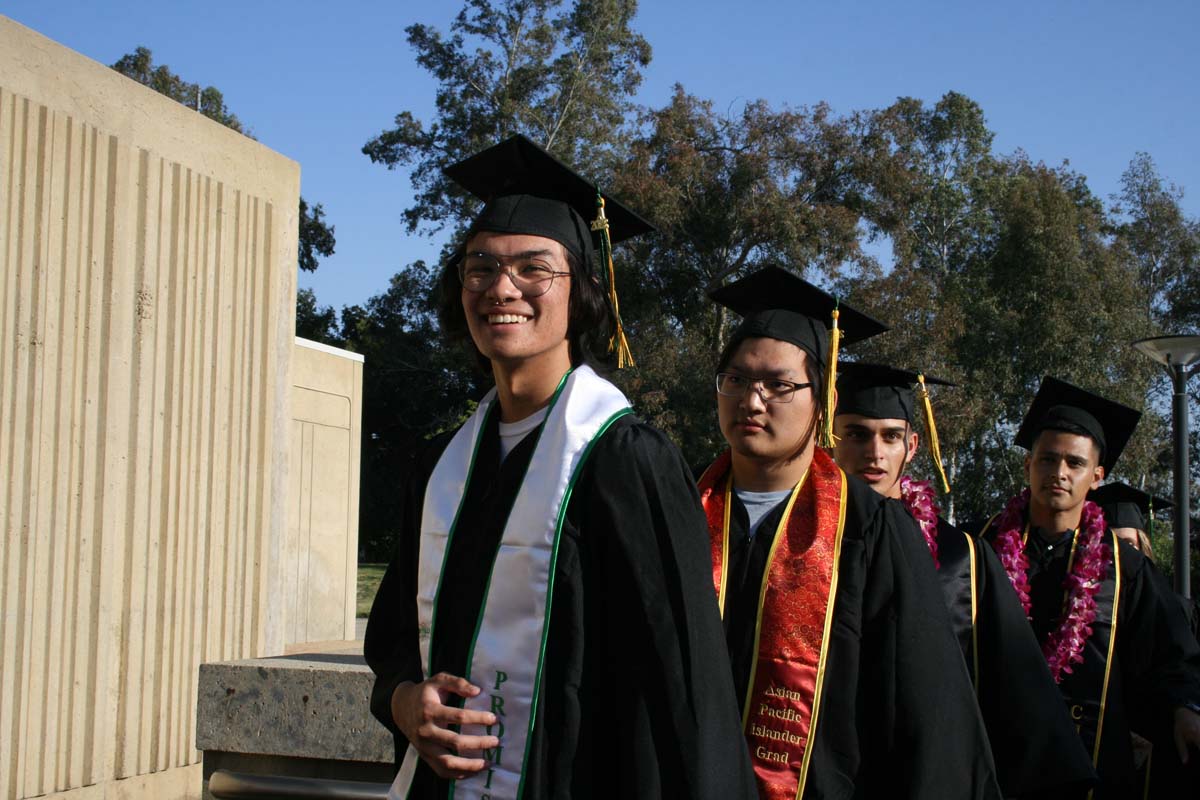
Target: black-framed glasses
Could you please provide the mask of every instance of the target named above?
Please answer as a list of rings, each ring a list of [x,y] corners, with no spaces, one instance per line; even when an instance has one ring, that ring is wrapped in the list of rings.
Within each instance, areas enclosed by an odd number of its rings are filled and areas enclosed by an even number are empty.
[[[484,252],[472,252],[466,254],[459,263],[459,275],[463,288],[472,293],[480,293],[492,288],[502,271],[507,273],[514,286],[524,295],[530,297],[542,295],[549,291],[556,276],[570,276],[570,271],[558,271],[541,257],[520,255],[503,258]]]
[[[719,395],[741,398],[749,388],[754,388],[765,403],[791,403],[796,391],[813,387],[813,382],[798,383],[776,378],[754,378],[732,373],[723,372],[716,375],[716,389]]]

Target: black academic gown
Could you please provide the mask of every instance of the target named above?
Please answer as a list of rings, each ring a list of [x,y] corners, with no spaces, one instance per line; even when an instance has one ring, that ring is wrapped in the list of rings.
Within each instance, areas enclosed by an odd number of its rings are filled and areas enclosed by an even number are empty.
[[[1094,795],[1095,799],[1143,797],[1145,782],[1135,773],[1130,732],[1135,731],[1154,742],[1156,753],[1174,744],[1164,736],[1171,728],[1174,709],[1190,698],[1200,697],[1200,646],[1180,633],[1187,627],[1177,603],[1163,595],[1160,582],[1154,578],[1155,568],[1140,552],[1122,541],[1118,549],[1121,576],[1116,631],[1111,663],[1095,635],[1089,639],[1083,664],[1076,664],[1058,685],[1069,715],[1084,728],[1094,728],[1103,704],[1103,721],[1098,749],[1086,729],[1081,735],[1094,760],[1101,782]],[[1028,557],[1032,628],[1040,644],[1057,627],[1064,601],[1063,583],[1071,554],[1072,531],[1047,536],[1035,528],[1027,538],[1025,552]],[[1111,567],[1096,597],[1098,624],[1111,619],[1116,573]],[[1103,699],[1095,692],[1106,669],[1110,675],[1108,693]],[[996,534],[993,521],[982,534],[990,543]]]
[[[1076,793],[1095,784],[1097,776],[1068,715],[1036,639],[996,554],[984,543],[971,538],[939,516],[937,529],[938,575],[954,629],[976,689],[976,695],[990,741],[1000,784],[1006,798],[1055,798]]]
[[[527,771],[525,798],[744,798],[756,793],[723,650],[704,519],[695,488],[676,448],[660,433],[628,415],[614,423],[592,448],[570,498],[558,553],[543,681]],[[438,629],[431,646],[434,670],[463,676],[487,576],[509,511],[534,448],[535,436],[527,436],[500,464],[497,419],[491,415],[450,547],[437,609]],[[420,520],[426,482],[450,436],[446,434],[420,456],[408,481],[396,556],[385,573],[368,622],[364,652],[377,677],[371,711],[395,734],[398,765],[408,745],[390,717],[390,697],[399,682],[422,680],[417,634],[416,589]],[[445,798],[447,786],[422,761],[413,784],[413,798]]]
[[[900,502],[885,499],[855,477],[848,477],[846,514],[833,625],[831,629],[822,705],[825,709],[818,724],[804,798],[1000,798],[985,732],[960,651],[952,633],[929,552],[909,513]],[[737,696],[744,699],[750,678],[758,598],[767,558],[785,503],[766,514],[752,539],[747,539],[748,515],[735,494],[731,514],[730,547],[724,622]]]

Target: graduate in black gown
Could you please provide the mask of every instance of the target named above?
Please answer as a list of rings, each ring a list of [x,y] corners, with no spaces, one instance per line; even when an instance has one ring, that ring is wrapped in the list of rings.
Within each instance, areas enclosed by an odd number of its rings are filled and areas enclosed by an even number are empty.
[[[1141,797],[1144,791],[1134,766],[1131,732],[1152,740],[1168,729],[1180,750],[1193,759],[1200,756],[1200,715],[1193,710],[1200,699],[1200,647],[1179,632],[1184,628],[1178,604],[1164,595],[1153,566],[1142,554],[1113,536],[1099,507],[1085,498],[1113,468],[1141,413],[1049,376],[1045,378],[1017,434],[1016,443],[1030,451],[1025,462],[1027,488],[987,523],[981,535],[994,547],[1024,608],[1071,717],[1102,781],[1094,798]]]
[[[901,501],[917,521],[936,566],[946,604],[976,690],[977,699],[988,733],[1001,787],[1006,797],[1057,797],[1095,784],[1096,774],[1069,718],[1021,607],[993,550],[952,525],[940,515],[932,486],[904,474],[918,451],[917,414],[922,413],[934,462],[945,488],[949,490],[941,462],[927,384],[951,385],[945,381],[885,365],[858,362],[846,364],[839,373],[834,455],[839,466],[868,483],[877,493]]]
[[[817,440],[828,436],[830,335],[826,328],[836,305],[833,298],[782,269],[768,268],[713,292],[712,298],[744,316],[720,357],[716,385],[720,428],[730,447],[702,475],[699,489],[708,516],[714,566],[713,577],[722,612],[744,733],[763,798],[1000,798],[986,735],[959,647],[952,632],[928,550],[907,509],[840,470]],[[836,316],[848,343],[882,331],[882,325],[842,304]]]
[[[1171,730],[1161,725],[1153,741],[1136,733],[1132,734],[1135,765],[1138,773],[1137,784],[1146,788],[1145,796],[1152,798],[1172,798],[1189,796],[1186,790],[1190,787],[1193,793],[1200,788],[1200,758],[1190,759],[1187,765],[1183,764]],[[1170,501],[1147,493],[1122,482],[1111,481],[1088,493],[1088,499],[1100,506],[1107,524],[1117,538],[1142,553],[1149,561],[1154,562],[1151,533],[1156,513],[1170,510],[1175,505]],[[1162,598],[1179,600],[1183,615],[1169,614],[1165,623],[1176,625],[1176,630],[1170,636],[1183,640],[1196,638],[1194,629],[1190,624],[1190,603],[1175,593],[1166,577],[1158,570],[1149,570],[1148,575],[1158,582]]]
[[[614,333],[612,305],[597,279],[591,225],[599,196],[594,188],[521,136],[447,170],[448,175],[487,202],[466,235],[461,256],[443,272],[443,328],[451,334],[466,335],[491,366],[497,386],[462,429],[440,436],[419,454],[399,488],[405,496],[396,553],[382,581],[368,621],[364,651],[376,678],[371,711],[395,734],[399,772],[393,793],[414,798],[445,798],[454,781],[455,796],[545,798],[751,798],[754,788],[738,722],[716,603],[712,592],[705,523],[694,485],[677,449],[660,433],[630,414],[621,394],[584,364]],[[538,667],[533,680],[518,690],[509,669],[469,672],[492,656]],[[551,546],[533,560],[508,537],[558,525]],[[641,220],[609,199],[604,207],[617,239],[647,228]],[[493,625],[542,631],[531,639],[488,636]],[[436,538],[435,510],[450,509],[450,532]],[[543,567],[545,586],[520,570],[534,560]],[[512,710],[531,691],[535,699],[523,721]],[[547,510],[539,505],[552,490],[563,499]],[[559,471],[559,449],[575,454]],[[523,748],[511,743],[528,731]]]

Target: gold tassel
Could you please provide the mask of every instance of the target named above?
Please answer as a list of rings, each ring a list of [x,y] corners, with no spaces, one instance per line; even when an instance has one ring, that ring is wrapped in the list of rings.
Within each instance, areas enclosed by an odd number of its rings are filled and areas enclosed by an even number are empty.
[[[835,446],[837,437],[833,434],[833,422],[835,414],[837,369],[837,361],[840,339],[842,333],[838,325],[839,312],[836,306],[832,313],[832,326],[829,332],[829,348],[827,361],[825,393],[825,417],[823,421],[821,437],[819,442],[820,446],[829,449]]]
[[[618,369],[635,365],[624,330],[619,311],[619,303],[615,283],[615,274],[612,256],[612,246],[609,231],[609,226],[605,211],[605,200],[597,190],[597,217],[591,224],[591,230],[600,232],[600,256],[602,263],[607,269],[608,293],[616,323],[615,331],[609,342],[609,352],[617,351]]]
[[[918,374],[919,387],[918,394],[922,402],[926,427],[929,438],[930,452],[943,484],[945,493],[950,493],[951,489],[945,473],[940,452],[940,446],[930,399],[923,374]]]

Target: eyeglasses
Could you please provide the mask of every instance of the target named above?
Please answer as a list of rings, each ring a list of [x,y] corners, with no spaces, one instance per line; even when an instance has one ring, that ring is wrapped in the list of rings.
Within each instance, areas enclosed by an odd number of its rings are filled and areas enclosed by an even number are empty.
[[[463,288],[472,293],[481,293],[492,287],[498,279],[502,271],[507,273],[514,286],[526,297],[540,296],[550,290],[555,276],[570,276],[570,271],[556,271],[551,265],[537,257],[518,256],[506,257],[503,262],[500,257],[484,252],[473,252],[465,255],[459,264],[459,277]]]
[[[752,378],[732,373],[723,373],[716,374],[716,389],[718,394],[729,397],[743,397],[748,388],[754,388],[764,403],[786,403],[791,402],[796,391],[812,387],[812,382],[799,383],[773,378]]]

